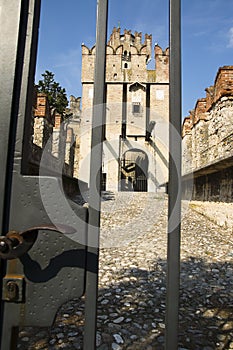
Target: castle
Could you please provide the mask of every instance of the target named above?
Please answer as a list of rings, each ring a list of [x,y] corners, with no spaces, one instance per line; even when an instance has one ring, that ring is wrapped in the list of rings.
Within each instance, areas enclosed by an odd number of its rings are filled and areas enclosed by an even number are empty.
[[[138,191],[156,191],[160,183],[167,182],[167,159],[168,155],[167,142],[169,103],[169,49],[164,51],[156,44],[152,54],[152,36],[146,34],[143,42],[141,33],[136,32],[132,34],[130,30],[125,30],[122,35],[120,28],[114,28],[106,47],[106,118],[105,137],[102,168],[103,174],[103,189],[117,191],[131,190]],[[80,127],[80,153],[78,177],[82,180],[88,182],[89,178],[91,126],[94,80],[95,46],[89,48],[82,44],[82,113]],[[154,54],[156,69],[148,70],[148,64]],[[155,149],[159,149],[159,154]],[[160,153],[164,156],[159,157]]]
[[[119,28],[114,28],[106,48],[106,123],[102,170],[103,172],[102,189],[116,191],[148,191],[155,192],[168,181],[168,147],[169,91],[169,49],[163,51],[157,44],[154,48],[155,69],[148,69],[148,63],[152,56],[152,36],[146,34],[143,43],[141,33],[132,33],[126,29],[122,35]],[[232,119],[233,115],[233,66],[224,66],[219,68],[214,84],[206,89],[206,97],[198,99],[194,109],[190,111],[190,115],[184,119],[182,129],[182,165],[183,191],[186,196],[189,191],[189,198],[204,200],[217,200],[232,201],[233,195],[233,127]],[[72,116],[67,124],[62,124],[62,117],[55,112],[51,116],[46,96],[38,93],[36,107],[34,113],[34,129],[31,167],[33,172],[33,163],[40,164],[40,151],[52,134],[51,152],[52,156],[51,163],[55,162],[55,158],[61,158],[65,160],[63,171],[67,176],[79,179],[79,183],[88,184],[90,173],[91,130],[94,78],[95,46],[89,48],[82,44],[82,112],[80,108],[80,99],[71,95],[69,112]]]

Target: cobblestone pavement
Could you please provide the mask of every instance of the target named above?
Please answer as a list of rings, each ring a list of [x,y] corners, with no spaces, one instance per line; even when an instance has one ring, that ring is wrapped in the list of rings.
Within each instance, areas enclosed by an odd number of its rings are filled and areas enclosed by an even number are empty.
[[[124,193],[106,193],[102,205],[103,210],[102,221],[102,233],[100,259],[97,348],[101,350],[123,350],[164,349],[166,281],[167,211],[167,200],[164,195],[149,193]],[[181,275],[179,328],[179,349],[201,350],[222,349],[233,349],[233,248],[232,227],[221,227],[195,210],[195,206],[184,203],[182,221],[181,260]],[[20,331],[20,339],[17,347],[22,350],[31,349],[82,349],[82,338],[84,307],[83,301],[73,300],[62,307],[59,312],[54,326],[49,330],[27,328]]]

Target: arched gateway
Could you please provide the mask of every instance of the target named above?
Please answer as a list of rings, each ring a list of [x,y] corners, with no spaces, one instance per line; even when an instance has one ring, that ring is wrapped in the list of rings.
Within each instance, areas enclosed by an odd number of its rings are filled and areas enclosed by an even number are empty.
[[[133,149],[126,151],[123,155],[121,162],[120,176],[121,178],[121,186],[120,190],[123,191],[147,192],[147,186],[148,164],[148,158],[147,154],[143,151],[139,149]]]

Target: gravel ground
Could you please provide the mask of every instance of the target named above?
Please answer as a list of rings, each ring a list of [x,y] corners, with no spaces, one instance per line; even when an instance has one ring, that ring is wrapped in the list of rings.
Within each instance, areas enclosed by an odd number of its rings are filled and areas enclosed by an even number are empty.
[[[233,203],[214,202],[202,201],[192,201],[190,204],[193,209],[197,211],[203,215],[207,217],[218,225],[224,228],[227,228],[233,230]]]
[[[141,350],[164,349],[166,281],[167,213],[167,200],[164,195],[149,193],[106,193],[102,205],[103,212],[102,217],[99,284],[97,349],[102,350]],[[233,300],[232,296],[233,276],[233,254],[232,224],[218,225],[216,218],[219,214],[215,215],[215,220],[211,219],[210,214],[213,216],[216,204],[208,203],[208,211],[196,202],[184,202],[182,220],[181,259],[181,272],[179,330],[179,349],[201,350],[222,349],[233,349]],[[60,309],[54,326],[50,329],[35,329],[29,328],[21,330],[18,348],[23,350],[50,349],[82,349],[82,339],[84,308],[84,300],[72,300]],[[224,211],[228,208],[228,220],[231,216],[231,204],[226,204]]]

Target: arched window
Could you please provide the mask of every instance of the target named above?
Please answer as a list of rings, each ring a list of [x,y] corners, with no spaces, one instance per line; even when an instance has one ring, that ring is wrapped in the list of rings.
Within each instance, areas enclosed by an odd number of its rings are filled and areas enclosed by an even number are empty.
[[[125,61],[129,60],[128,59],[128,54],[127,50],[125,50],[122,56],[122,60]]]
[[[128,69],[126,68],[128,68],[128,64],[126,62],[124,65],[124,68]]]

